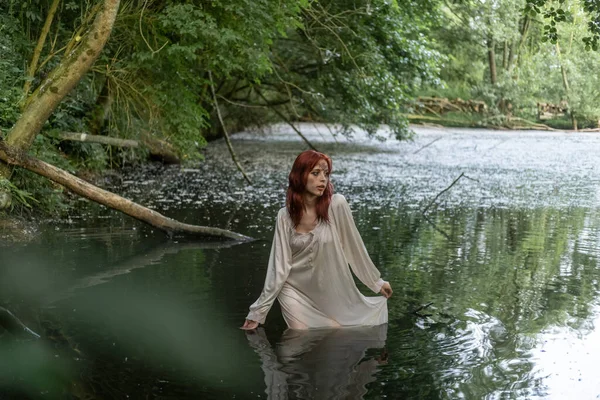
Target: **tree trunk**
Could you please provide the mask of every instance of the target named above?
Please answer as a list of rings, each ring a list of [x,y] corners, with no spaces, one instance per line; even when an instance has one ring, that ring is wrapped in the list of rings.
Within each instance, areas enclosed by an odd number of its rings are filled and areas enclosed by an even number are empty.
[[[490,81],[492,85],[495,85],[497,81],[496,63],[495,56],[495,52],[494,45],[495,47],[494,39],[490,36],[489,36],[487,41],[488,53],[488,57],[490,72]]]
[[[517,51],[517,45],[516,41],[512,41],[510,45],[509,53],[508,57],[506,70],[509,72],[513,69],[512,68],[514,61],[515,55]]]
[[[566,92],[568,99],[569,97],[570,89],[568,81],[565,67],[564,67],[561,62],[561,72],[563,85]]]
[[[184,233],[188,234],[232,239],[240,241],[248,241],[253,239],[243,235],[223,229],[185,224],[179,222],[115,194],[95,186],[74,176],[63,170],[28,155],[23,151],[17,148],[8,146],[4,141],[0,141],[0,159],[9,164],[22,167],[62,185],[80,195],[110,208],[120,211],[134,218],[151,225],[165,232],[170,236],[174,233]]]
[[[511,71],[515,64],[515,59],[518,63],[522,50],[524,44],[528,34],[530,25],[530,18],[527,16],[525,16],[522,23],[520,31],[520,36],[518,44],[513,44],[509,55],[508,66],[508,70]]]
[[[6,137],[7,144],[22,150],[27,150],[49,117],[64,98],[76,85],[93,64],[103,48],[112,30],[120,4],[120,0],[104,0],[103,6],[97,15],[88,33],[77,47],[66,54],[62,62],[51,72],[46,80],[36,89],[27,102],[21,115]],[[0,181],[10,179],[12,169],[5,163],[0,161]],[[10,204],[10,192],[0,189],[4,196],[8,196]]]
[[[63,132],[58,134],[58,138],[62,140],[96,143],[119,147],[134,148],[146,147],[152,157],[160,160],[166,164],[179,164],[180,160],[175,151],[169,143],[144,135],[142,139],[138,141],[137,140],[123,139],[106,136],[72,132]]]
[[[95,135],[83,133],[69,132],[63,132],[57,135],[59,139],[63,140],[72,141],[85,142],[96,143],[114,146],[118,147],[135,148],[140,147],[140,142],[135,140],[126,139],[122,139],[106,136]]]
[[[573,109],[573,105],[571,104],[570,91],[570,87],[568,82],[567,73],[564,65],[562,61],[562,56],[559,44],[558,45],[558,41],[555,46],[560,66],[561,70],[562,80],[566,95],[568,104],[569,113],[571,118],[573,130],[577,130],[578,126],[577,121],[575,117],[575,113]]]

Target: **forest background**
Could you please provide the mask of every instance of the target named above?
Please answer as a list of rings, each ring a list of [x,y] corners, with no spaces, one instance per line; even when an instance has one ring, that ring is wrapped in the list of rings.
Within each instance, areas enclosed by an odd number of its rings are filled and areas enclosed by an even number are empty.
[[[93,182],[106,171],[144,162],[150,158],[168,162],[199,162],[209,141],[234,132],[279,122],[292,125],[303,120],[326,123],[341,134],[349,135],[357,127],[375,135],[380,124],[386,124],[398,140],[410,138],[409,122],[465,126],[595,129],[600,125],[600,56],[598,46],[600,4],[590,0],[316,0],[5,0],[0,5],[0,143],[9,147],[0,148],[0,206],[2,214],[59,213],[69,208],[63,187],[31,171],[24,159],[32,157]]]

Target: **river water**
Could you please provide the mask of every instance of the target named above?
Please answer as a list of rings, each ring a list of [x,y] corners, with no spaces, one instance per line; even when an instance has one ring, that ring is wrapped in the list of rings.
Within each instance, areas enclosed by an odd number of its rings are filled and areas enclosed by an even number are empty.
[[[0,304],[10,309],[43,338],[38,341],[22,341],[0,332],[0,398],[56,398],[271,399],[594,399],[600,395],[595,363],[600,350],[600,318],[598,254],[600,247],[600,136],[594,133],[578,133],[417,128],[413,142],[394,142],[383,129],[375,139],[358,132],[351,138],[335,136],[323,125],[300,124],[300,128],[312,143],[333,158],[332,180],[336,191],[346,195],[370,256],[395,290],[389,302],[390,323],[382,327],[289,332],[275,304],[264,327],[250,335],[238,329],[263,284],[276,212],[284,203],[287,174],[296,155],[307,147],[286,125],[234,135],[233,144],[253,183],[248,186],[232,164],[224,142],[213,142],[203,151],[206,162],[180,167],[148,166],[129,170],[109,188],[181,221],[230,229],[258,239],[239,245],[176,238],[168,242],[161,233],[112,211],[85,204],[66,220],[47,222],[33,244],[0,248]]]

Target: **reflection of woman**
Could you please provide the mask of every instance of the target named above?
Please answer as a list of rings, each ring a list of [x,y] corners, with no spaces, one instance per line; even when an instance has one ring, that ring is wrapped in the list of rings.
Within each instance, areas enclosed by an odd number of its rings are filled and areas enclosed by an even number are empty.
[[[367,392],[365,385],[375,380],[375,375],[380,364],[387,363],[387,359],[377,358],[365,359],[366,349],[382,348],[386,344],[387,324],[377,326],[357,327],[337,329],[286,330],[274,349],[270,345],[262,328],[247,336],[250,344],[261,358],[262,368],[265,375],[266,392],[269,399],[277,400],[282,399],[361,399]]]
[[[250,310],[242,329],[253,329],[263,322],[276,297],[280,304],[285,321],[290,328],[299,329],[363,325],[379,325],[387,322],[387,299],[393,294],[390,285],[381,279],[379,272],[370,259],[356,227],[348,204],[343,196],[333,193],[333,188],[329,180],[332,164],[329,156],[310,150],[302,153],[296,158],[289,176],[286,207],[279,211],[264,287],[258,300],[250,306]],[[355,285],[348,264],[359,279],[375,293],[381,293],[384,297],[364,297]]]

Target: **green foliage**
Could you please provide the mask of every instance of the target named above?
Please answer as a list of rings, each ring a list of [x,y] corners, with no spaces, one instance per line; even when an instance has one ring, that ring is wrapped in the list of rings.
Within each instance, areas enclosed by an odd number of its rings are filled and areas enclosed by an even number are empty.
[[[201,158],[199,149],[206,145],[206,137],[215,131],[214,105],[209,90],[208,71],[212,71],[219,87],[227,85],[228,80],[241,80],[257,82],[272,70],[270,52],[273,41],[289,27],[299,26],[298,14],[304,1],[275,2],[266,0],[240,2],[231,0],[211,3],[196,1],[175,2],[153,1],[143,3],[125,2],[102,61],[106,63],[107,69],[95,71],[105,75],[114,101],[111,110],[111,134],[138,139],[141,133],[148,132],[153,136],[166,139],[178,149],[185,160]]]
[[[21,88],[24,81],[24,74],[23,61],[21,52],[26,45],[26,40],[19,28],[17,20],[9,15],[0,12],[0,130],[2,130],[10,128],[19,115],[18,104],[19,99],[22,94]]]
[[[400,7],[395,3],[380,1],[355,2],[350,9],[345,1],[333,1],[315,2],[302,11],[303,21],[302,29],[289,30],[286,36],[275,42],[272,52],[274,73],[263,79],[261,89],[272,103],[285,105],[279,109],[291,119],[303,118],[320,121],[335,122],[341,124],[344,133],[351,133],[353,124],[373,134],[381,123],[388,124],[398,139],[408,136],[407,122],[401,115],[402,107],[415,89],[424,83],[436,81],[439,68],[440,54],[432,49],[422,32],[426,31],[428,11],[421,5],[422,16],[416,16],[409,4]]]
[[[209,87],[208,71],[212,72],[219,101],[229,129],[234,131],[248,126],[279,120],[278,114],[270,114],[258,92],[262,92],[287,119],[307,118],[343,124],[348,133],[354,123],[372,133],[380,123],[388,123],[400,139],[408,134],[406,120],[400,115],[401,107],[415,87],[437,79],[439,54],[432,50],[423,34],[433,18],[436,2],[401,4],[384,1],[355,3],[351,6],[342,1],[315,2],[301,1],[274,2],[269,0],[240,2],[231,0],[214,3],[196,1],[176,2],[151,1],[144,10],[142,28],[140,32],[141,10],[135,3],[126,3],[107,49],[118,57],[107,57],[106,76],[117,99],[112,110],[115,126],[123,133],[146,125],[147,129],[177,145],[185,156],[193,159],[194,151],[205,144],[205,137],[220,131]],[[131,123],[132,117],[145,122],[141,125]]]
[[[559,23],[564,22],[568,20],[568,11],[561,8],[569,3],[564,0],[558,0],[558,5],[556,8],[548,4],[555,3],[551,0],[528,0],[523,11],[534,18],[540,13],[549,22],[544,27],[544,36],[542,40],[551,42],[555,44],[558,40],[558,34],[557,27]],[[586,25],[587,27],[587,35],[581,39],[587,51],[592,50],[596,51],[600,48],[599,44],[600,38],[600,3],[595,0],[582,0],[569,2],[575,5],[587,14],[589,20]]]
[[[281,5],[268,0],[250,1],[230,1],[217,2],[210,4],[199,3],[170,4],[158,16],[158,21],[165,33],[169,35],[173,43],[166,52],[169,57],[201,63],[206,68],[218,71],[220,75],[227,77],[240,72],[250,78],[259,78],[270,70],[269,47],[276,36],[288,26],[298,26],[298,21],[295,17],[299,9],[296,2],[288,2]]]
[[[10,194],[12,199],[10,206],[12,210],[16,207],[22,207],[31,208],[30,202],[38,203],[36,199],[28,192],[20,189],[16,186],[9,180],[5,179],[0,179],[0,192],[6,192]]]

